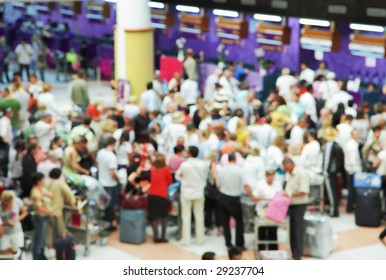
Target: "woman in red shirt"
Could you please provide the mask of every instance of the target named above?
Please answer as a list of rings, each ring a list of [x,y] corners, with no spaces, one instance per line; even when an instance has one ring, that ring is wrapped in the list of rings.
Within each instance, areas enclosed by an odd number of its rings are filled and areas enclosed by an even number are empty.
[[[172,176],[170,168],[166,166],[165,157],[162,155],[157,155],[150,171],[150,183],[151,187],[148,191],[148,207],[150,220],[153,231],[153,238],[155,243],[159,243],[168,242],[166,238],[166,229],[168,221],[168,186],[172,184]],[[161,238],[158,238],[158,223],[160,219],[161,221],[162,231]]]

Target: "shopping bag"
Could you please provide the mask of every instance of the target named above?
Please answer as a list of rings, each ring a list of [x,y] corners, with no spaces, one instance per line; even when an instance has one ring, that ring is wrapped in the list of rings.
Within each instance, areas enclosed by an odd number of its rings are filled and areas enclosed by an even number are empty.
[[[284,222],[291,202],[291,200],[289,197],[285,196],[281,193],[276,193],[274,197],[269,203],[266,212],[266,217],[271,220],[280,223]]]
[[[147,196],[145,195],[147,194],[130,192],[131,193],[126,194],[122,197],[121,204],[121,208],[126,209],[136,210],[143,209],[147,209]]]

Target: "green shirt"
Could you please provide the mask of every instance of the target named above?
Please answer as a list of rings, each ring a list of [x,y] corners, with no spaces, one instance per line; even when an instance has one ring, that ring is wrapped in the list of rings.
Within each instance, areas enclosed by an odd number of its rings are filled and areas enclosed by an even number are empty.
[[[77,63],[78,61],[78,55],[76,53],[72,52],[68,52],[66,55],[66,61],[72,64]]]
[[[14,115],[12,119],[11,118],[11,123],[13,127],[18,127],[19,117],[19,113],[21,109],[21,105],[20,105],[19,101],[16,100],[11,98],[5,98],[0,100],[0,110],[2,111],[9,107],[12,109]]]
[[[79,106],[85,105],[89,105],[89,99],[87,82],[83,79],[77,79],[72,82],[71,97],[73,103]]]

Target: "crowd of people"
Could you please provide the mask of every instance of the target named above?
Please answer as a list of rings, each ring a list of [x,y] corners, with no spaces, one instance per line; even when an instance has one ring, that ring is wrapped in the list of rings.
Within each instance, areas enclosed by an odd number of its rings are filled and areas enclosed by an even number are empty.
[[[300,74],[292,75],[289,69],[284,69],[266,100],[260,100],[244,81],[249,72],[241,64],[221,64],[217,70],[207,78],[204,93],[199,90],[197,65],[193,51],[189,49],[184,64],[184,73],[175,75],[168,85],[166,93],[158,71],[138,100],[133,95],[127,104],[118,104],[111,108],[98,101],[90,102],[85,72],[80,70],[69,85],[70,97],[76,109],[68,113],[68,131],[59,130],[62,112],[50,85],[37,79],[35,74],[30,74],[27,87],[23,82],[20,74],[15,74],[8,88],[3,88],[0,108],[4,115],[0,119],[0,176],[6,177],[21,185],[20,198],[29,198],[35,211],[35,234],[33,255],[35,259],[45,259],[44,247],[52,248],[53,236],[67,232],[60,214],[65,203],[74,205],[75,200],[64,178],[77,175],[95,176],[111,198],[104,217],[109,223],[109,231],[117,230],[116,213],[121,195],[133,191],[147,193],[149,217],[155,243],[168,242],[167,233],[169,202],[168,187],[174,182],[180,182],[179,197],[181,232],[181,245],[191,245],[192,212],[194,217],[195,240],[198,245],[205,244],[205,235],[222,235],[230,252],[245,250],[244,233],[252,231],[255,214],[262,215],[269,201],[280,191],[292,199],[289,210],[291,247],[293,259],[301,259],[303,250],[303,217],[310,199],[310,189],[320,173],[325,175],[330,217],[338,217],[341,209],[341,188],[348,189],[346,212],[353,212],[356,204],[353,182],[353,173],[363,171],[375,172],[381,176],[386,176],[386,106],[380,103],[374,104],[375,114],[370,114],[371,105],[365,103],[357,107],[346,90],[344,81],[337,81],[324,62],[315,72],[302,62]],[[24,204],[14,195],[3,191],[0,212],[5,233],[2,239],[2,249],[23,247],[20,223],[26,215]],[[268,239],[277,238],[276,233],[268,228],[264,233]],[[236,235],[232,240],[230,227],[232,217],[235,221]],[[92,168],[97,167],[97,176]],[[271,243],[270,249],[277,248]],[[162,229],[158,232],[159,222]]]

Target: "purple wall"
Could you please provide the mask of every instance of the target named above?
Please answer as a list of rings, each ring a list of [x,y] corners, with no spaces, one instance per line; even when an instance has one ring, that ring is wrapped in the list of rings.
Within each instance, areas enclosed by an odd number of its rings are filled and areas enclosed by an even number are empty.
[[[284,47],[282,52],[273,52],[267,51],[265,57],[273,60],[281,67],[288,67],[295,71],[299,66],[299,40],[298,35],[300,31],[300,26],[297,19],[291,18],[289,21],[289,25],[292,29],[291,44]],[[253,64],[257,69],[257,58],[255,54],[255,49],[259,47],[259,44],[257,43],[255,38],[256,22],[251,15],[246,15],[250,23],[250,35],[247,39],[241,40],[240,46],[234,45],[226,45],[226,47],[229,51],[229,55],[226,59],[232,61],[241,60],[249,64]],[[217,49],[219,43],[219,39],[216,34],[215,21],[215,16],[212,15],[211,11],[207,11],[208,15],[210,15],[210,28],[208,33],[204,35],[203,40],[191,38],[186,38],[187,40],[186,47],[192,48],[197,53],[202,50],[205,52],[205,57],[209,59],[217,59],[218,56]],[[182,32],[180,32],[178,28],[179,20],[176,12],[175,21],[175,27],[167,30],[168,31],[156,30],[155,35],[155,48],[163,50],[174,51],[175,56],[177,53],[177,48],[175,43],[177,39],[183,36]]]
[[[374,76],[377,75],[382,78],[382,82],[383,82],[386,69],[386,59],[377,59],[376,67],[372,68],[366,67],[365,58],[351,55],[350,51],[348,47],[350,40],[350,34],[353,32],[349,28],[347,24],[342,24],[342,23],[338,25],[338,31],[342,34],[341,50],[336,53],[324,53],[324,60],[328,63],[330,71],[334,71],[339,78],[348,78],[352,72],[356,77],[359,72],[362,79],[365,79],[368,73],[371,83]],[[311,68],[317,68],[319,63],[314,57],[314,51],[300,49],[300,60],[309,62]]]

